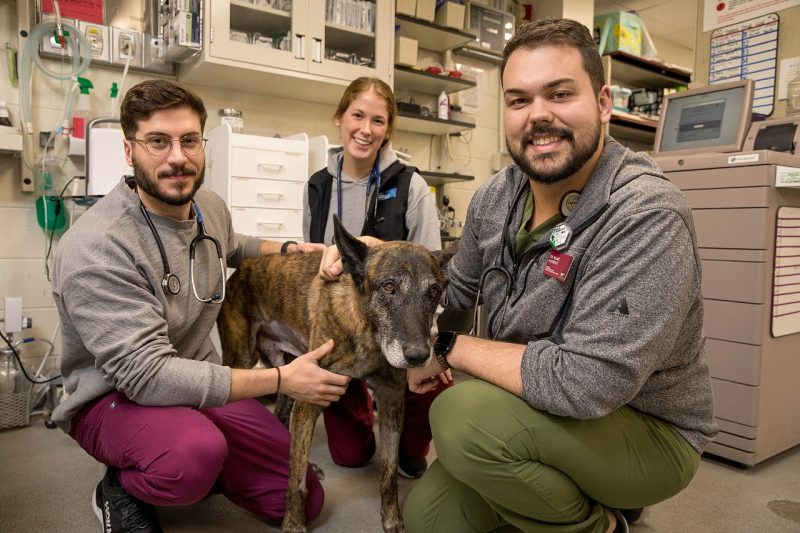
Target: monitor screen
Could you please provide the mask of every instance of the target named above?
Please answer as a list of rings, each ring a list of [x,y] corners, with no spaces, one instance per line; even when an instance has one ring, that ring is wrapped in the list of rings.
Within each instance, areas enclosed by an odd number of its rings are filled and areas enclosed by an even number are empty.
[[[716,153],[740,151],[750,123],[753,93],[753,81],[747,79],[678,92],[665,96],[662,106],[656,135],[654,153],[674,152],[687,153]]]

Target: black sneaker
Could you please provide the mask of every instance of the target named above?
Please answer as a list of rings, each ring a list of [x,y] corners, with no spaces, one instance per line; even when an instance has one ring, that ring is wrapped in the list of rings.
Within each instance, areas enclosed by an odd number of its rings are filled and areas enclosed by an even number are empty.
[[[610,509],[610,510],[617,520],[617,523],[615,528],[614,533],[629,533],[628,524],[622,512],[618,509]]]
[[[114,467],[109,467],[104,477],[97,485],[92,502],[92,506],[101,523],[104,533],[126,533],[132,531],[140,533],[163,533],[159,524],[155,507],[140,500],[126,493],[119,483],[118,476],[118,469]]]
[[[620,512],[626,520],[627,524],[634,524],[641,516],[644,508],[636,508],[634,509],[619,509]]]
[[[401,449],[398,454],[398,473],[402,476],[411,479],[418,479],[424,474],[427,469],[428,465],[426,458],[424,457],[420,459],[411,459],[406,456]]]

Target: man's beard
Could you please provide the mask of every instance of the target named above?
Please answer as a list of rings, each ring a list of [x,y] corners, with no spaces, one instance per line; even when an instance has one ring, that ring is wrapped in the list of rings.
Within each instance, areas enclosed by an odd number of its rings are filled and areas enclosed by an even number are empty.
[[[577,144],[574,136],[570,130],[551,126],[535,126],[522,136],[520,148],[517,152],[506,138],[507,148],[511,157],[529,178],[537,182],[548,185],[565,180],[580,170],[593,155],[599,146],[601,135],[601,125],[597,121],[595,130],[589,139],[584,143]],[[537,135],[544,136],[558,136],[572,145],[572,151],[567,154],[567,158],[561,165],[552,167],[542,164],[537,165],[536,162],[542,163],[560,156],[560,154],[544,154],[533,158],[533,162],[525,156],[525,149],[532,138]]]
[[[182,206],[192,200],[196,192],[204,182],[204,168],[200,169],[199,176],[197,172],[185,166],[178,168],[171,168],[167,171],[163,171],[157,174],[155,180],[151,180],[134,158],[132,161],[132,165],[134,172],[134,177],[138,188],[146,193],[150,196],[168,205],[175,206]],[[162,178],[166,178],[175,175],[193,176],[198,175],[190,191],[180,194],[167,195],[158,188],[158,180]]]

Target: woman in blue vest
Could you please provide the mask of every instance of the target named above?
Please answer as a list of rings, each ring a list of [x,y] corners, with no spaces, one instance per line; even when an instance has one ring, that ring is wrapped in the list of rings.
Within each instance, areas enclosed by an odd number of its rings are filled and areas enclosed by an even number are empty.
[[[306,241],[332,244],[333,232],[332,216],[336,213],[348,231],[355,235],[368,235],[384,240],[405,240],[421,244],[431,250],[441,249],[439,223],[434,198],[424,180],[416,170],[399,161],[390,143],[396,112],[395,98],[390,87],[380,79],[363,77],[353,81],[344,92],[333,119],[340,132],[342,146],[329,149],[327,166],[311,176],[305,189],[304,208],[304,237]],[[374,416],[371,399],[365,383],[354,379],[342,397],[323,411],[330,452],[335,463],[343,466],[354,467],[364,465],[373,455],[376,448],[373,430]],[[399,449],[400,474],[414,478],[420,477],[427,468],[426,456],[432,438],[427,411],[433,400],[446,386],[442,384],[434,391],[421,395],[407,391],[404,426]]]

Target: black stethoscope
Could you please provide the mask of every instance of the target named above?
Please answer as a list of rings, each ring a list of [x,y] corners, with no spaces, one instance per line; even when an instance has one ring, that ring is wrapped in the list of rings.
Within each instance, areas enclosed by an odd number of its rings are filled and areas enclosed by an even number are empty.
[[[376,194],[379,193],[382,179],[380,171],[380,157],[377,153],[375,162],[370,172],[369,180],[367,186],[365,205],[365,213],[367,213],[369,204],[371,188],[374,183]],[[342,172],[344,157],[344,152],[339,160],[337,175],[337,213],[340,220],[342,220],[343,207],[342,184]],[[373,219],[377,214],[377,206],[378,202],[376,200],[373,215]]]
[[[494,266],[487,267],[482,272],[479,280],[474,309],[472,326],[468,335],[475,335],[477,331],[479,308],[482,293],[488,276],[493,273],[500,273],[504,279],[505,292],[500,323],[495,330],[494,338],[496,338],[503,324],[507,308],[508,302],[515,288],[514,276],[510,270],[502,264],[503,260],[507,252],[513,261],[513,245],[508,234],[515,208],[527,188],[523,184],[516,193],[509,207],[507,215],[503,226],[502,247],[501,253],[496,257]],[[507,172],[511,172],[510,168]]]
[[[217,239],[206,233],[202,214],[196,202],[192,199],[192,205],[197,223],[197,236],[191,241],[189,250],[190,258],[190,281],[195,298],[203,303],[221,304],[225,298],[225,276],[226,270],[221,245]],[[222,292],[213,294],[206,298],[201,298],[197,292],[194,273],[194,264],[196,245],[205,239],[213,243],[220,263],[222,282]],[[181,282],[177,275],[171,272],[167,256],[160,236],[146,208],[140,199],[140,209],[154,237],[160,253],[164,269],[164,275],[161,282],[161,287],[166,294],[177,295],[181,289]]]
[[[516,192],[511,203],[503,226],[502,251],[495,260],[495,264],[483,270],[479,280],[474,309],[472,326],[469,335],[475,335],[478,322],[478,312],[482,294],[486,280],[490,274],[498,272],[504,279],[505,294],[499,323],[492,338],[496,339],[503,325],[509,300],[515,289],[515,274],[518,266],[514,259],[514,249],[510,229],[515,209],[527,189],[524,184]],[[559,223],[551,233],[550,244],[553,249],[560,250],[567,247],[574,231],[566,223]],[[580,196],[579,191],[570,191],[562,198],[560,209],[562,215],[568,216],[574,208]],[[549,335],[562,316],[565,308],[571,299],[572,287],[570,287],[570,295],[565,301],[555,320],[547,334]],[[501,263],[507,253],[511,257],[514,265],[514,273]],[[592,215],[581,227],[585,227],[605,211],[605,206]],[[510,168],[507,172],[512,172]]]

